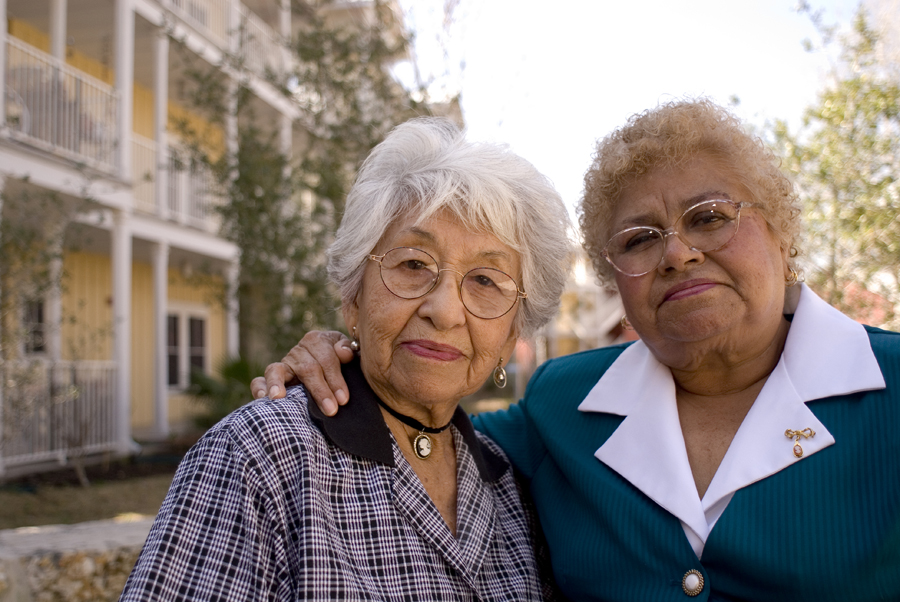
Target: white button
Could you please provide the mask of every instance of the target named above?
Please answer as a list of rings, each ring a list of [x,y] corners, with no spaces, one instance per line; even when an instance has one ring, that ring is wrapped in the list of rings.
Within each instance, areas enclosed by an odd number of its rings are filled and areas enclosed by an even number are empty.
[[[682,587],[685,594],[692,597],[700,594],[704,586],[704,580],[702,574],[693,568],[685,573],[682,582]]]

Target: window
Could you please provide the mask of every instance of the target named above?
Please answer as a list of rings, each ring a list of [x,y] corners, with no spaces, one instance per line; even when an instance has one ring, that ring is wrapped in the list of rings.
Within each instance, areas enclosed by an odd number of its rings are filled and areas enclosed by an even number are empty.
[[[197,369],[201,371],[205,369],[205,361],[206,353],[204,332],[205,330],[205,320],[198,318],[191,317],[189,320],[189,364],[191,370]]]
[[[178,312],[167,314],[167,382],[170,387],[184,388],[190,384],[190,374],[192,370],[197,369],[204,371],[208,369],[207,363],[208,353],[206,317],[196,315],[192,312]]]
[[[168,315],[167,320],[167,381],[169,386],[178,386],[180,382],[179,355],[179,315]]]
[[[26,303],[24,320],[25,334],[25,351],[29,354],[41,354],[46,352],[46,322],[44,302],[41,300],[36,301],[30,301]]]

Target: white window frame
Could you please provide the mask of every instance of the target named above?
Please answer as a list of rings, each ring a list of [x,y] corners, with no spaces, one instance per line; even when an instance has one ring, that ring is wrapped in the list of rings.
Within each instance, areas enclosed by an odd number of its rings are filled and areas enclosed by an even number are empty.
[[[204,321],[203,338],[203,345],[204,353],[202,370],[207,373],[211,373],[210,346],[210,313],[207,307],[198,305],[169,302],[166,313],[166,362],[165,366],[167,383],[170,391],[184,391],[190,384],[191,357],[190,340],[190,319],[199,319]],[[178,320],[178,343],[177,347],[178,361],[178,376],[176,384],[169,384],[169,355],[168,323],[170,316],[176,316]]]

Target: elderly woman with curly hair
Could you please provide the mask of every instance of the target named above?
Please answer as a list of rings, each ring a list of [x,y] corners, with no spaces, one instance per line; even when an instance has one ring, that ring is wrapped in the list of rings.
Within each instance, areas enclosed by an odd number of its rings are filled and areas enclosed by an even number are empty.
[[[791,183],[780,173],[778,160],[729,113],[706,100],[673,102],[637,115],[600,142],[586,177],[580,219],[585,247],[602,282],[619,290],[629,321],[641,340],[547,361],[533,376],[523,400],[505,412],[476,417],[474,425],[497,441],[530,484],[560,589],[572,600],[678,600],[687,596],[705,600],[898,600],[900,592],[900,334],[862,326],[826,304],[798,280],[795,262],[799,212]],[[300,378],[314,381],[316,374],[303,372],[312,352],[325,366],[335,358],[321,335],[287,358]],[[279,365],[268,373],[273,386],[287,366]],[[322,386],[341,389],[333,379]]]

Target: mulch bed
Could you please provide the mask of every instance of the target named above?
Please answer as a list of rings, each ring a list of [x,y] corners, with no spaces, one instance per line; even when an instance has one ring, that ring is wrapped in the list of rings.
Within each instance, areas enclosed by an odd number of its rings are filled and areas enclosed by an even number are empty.
[[[153,444],[146,453],[130,457],[90,463],[85,466],[85,473],[91,484],[140,478],[157,475],[173,474],[184,455],[198,437],[186,437],[166,442],[165,444]],[[0,482],[0,490],[12,491],[33,492],[42,487],[61,487],[76,486],[80,484],[78,476],[73,467],[68,466],[55,470],[35,473]]]

